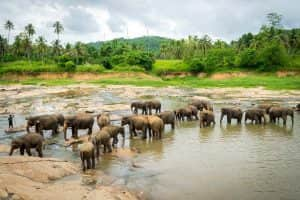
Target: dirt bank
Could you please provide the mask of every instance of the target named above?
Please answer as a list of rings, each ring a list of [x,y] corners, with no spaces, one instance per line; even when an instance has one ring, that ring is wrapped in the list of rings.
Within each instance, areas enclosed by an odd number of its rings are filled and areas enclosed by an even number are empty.
[[[77,166],[69,162],[57,159],[51,158],[23,157],[16,156],[11,157],[0,157],[0,199],[36,199],[40,200],[47,199],[70,199],[74,200],[78,199],[98,199],[113,200],[117,199],[124,200],[134,200],[138,199],[137,197],[126,189],[119,187],[105,186],[97,184],[92,187],[88,185],[83,184],[80,179],[59,181],[61,178],[79,173],[81,173]]]

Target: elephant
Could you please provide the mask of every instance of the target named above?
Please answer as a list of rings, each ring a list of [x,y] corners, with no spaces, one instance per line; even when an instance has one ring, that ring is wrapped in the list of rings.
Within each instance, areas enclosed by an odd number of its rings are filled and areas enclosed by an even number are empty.
[[[161,102],[157,100],[149,100],[151,101],[146,101],[145,103],[147,111],[146,110],[146,115],[147,113],[151,115],[152,113],[152,109],[155,109],[155,112],[156,114],[161,112]]]
[[[108,125],[110,125],[110,117],[109,113],[104,113],[97,115],[97,122],[100,129],[100,130],[104,127]]]
[[[175,127],[175,116],[174,112],[170,111],[166,111],[162,112],[156,115],[159,117],[163,120],[164,124],[164,125],[169,124],[171,124],[172,129],[176,128]]]
[[[125,131],[123,126],[109,125],[107,126],[106,126],[101,130],[107,131],[109,134],[111,138],[113,138],[112,146],[113,144],[113,146],[118,143],[118,134],[121,134],[123,138],[124,141],[125,137]]]
[[[57,119],[59,125],[62,126],[64,125],[64,116],[61,114],[54,114],[53,117],[54,115]]]
[[[196,107],[193,105],[188,105],[188,107],[186,107],[192,111],[192,116],[196,117],[195,118],[195,120],[196,120],[200,119],[198,117],[198,111],[197,107]]]
[[[58,132],[58,121],[56,116],[52,115],[39,115],[41,116],[36,116],[26,117],[27,123],[26,129],[28,133],[30,132],[29,128],[32,126],[35,126],[36,132],[41,133],[39,134],[43,135],[43,130],[52,130],[52,134],[57,134]],[[37,121],[39,125],[37,128]]]
[[[88,142],[84,142],[80,147],[79,149],[81,161],[82,161],[82,166],[84,172],[87,169],[94,169],[95,167],[95,148],[93,143],[89,141]]]
[[[195,106],[198,110],[202,111],[204,109],[208,110],[213,111],[213,107],[210,101],[205,99],[193,99],[191,103],[189,104]]]
[[[292,120],[292,125],[294,122],[294,112],[292,108],[284,107],[272,107],[269,111],[270,122],[271,122],[275,123],[277,118],[282,118],[283,120],[283,124],[286,125],[287,116],[290,116]]]
[[[10,154],[9,152],[10,157],[12,155],[14,150],[19,148],[20,150],[20,154],[23,155],[24,155],[24,151],[25,149],[28,155],[28,156],[32,156],[30,149],[33,148],[35,148],[38,153],[39,158],[40,157],[44,157],[43,156],[42,150],[44,138],[39,134],[37,133],[27,133],[27,134],[12,140],[11,145]]]
[[[174,111],[175,115],[176,115],[176,119],[184,121],[184,120],[186,116],[187,120],[192,120],[192,109],[187,107],[185,108],[181,108]]]
[[[142,110],[142,114],[147,114],[147,108],[145,103],[140,101],[135,101],[137,102],[132,102],[131,105],[131,110],[134,114],[138,114],[138,110],[140,109]]]
[[[147,116],[148,124],[149,133],[149,137],[157,138],[161,139],[162,137],[162,133],[164,129],[164,124],[162,119],[157,116]]]
[[[130,137],[131,139],[133,137],[133,133],[136,137],[136,130],[141,130],[142,132],[142,138],[145,139],[147,138],[147,133],[148,123],[147,116],[139,115],[134,115],[132,116],[126,116],[122,117],[121,124],[122,126],[127,125],[129,125],[129,129]]]
[[[266,114],[269,114],[269,109],[270,111],[271,107],[277,107],[280,105],[274,104],[259,104],[257,107],[257,108],[262,109],[264,109],[266,112]]]
[[[240,124],[241,124],[243,113],[241,109],[240,108],[232,107],[223,107],[225,108],[221,108],[221,112],[220,123],[221,125],[224,116],[226,115],[227,117],[227,123],[230,124],[231,124],[231,119],[234,118],[232,119],[237,119],[237,123]]]
[[[72,137],[77,138],[78,138],[78,129],[88,129],[88,134],[91,135],[94,122],[94,119],[92,115],[87,114],[83,113],[85,114],[79,114],[65,117],[64,126],[64,139],[67,140],[67,128],[70,127],[72,128]]]
[[[108,131],[106,130],[101,130],[93,134],[92,137],[92,141],[96,148],[97,156],[98,160],[99,159],[100,153],[100,146],[103,145],[104,147],[104,148],[103,152],[106,153],[107,148],[108,150],[108,152],[112,152],[111,141],[110,143],[111,137]]]
[[[215,125],[215,117],[213,112],[209,110],[204,110],[200,112],[200,128],[205,127],[207,127],[211,125],[211,124]]]
[[[265,109],[253,108],[251,109],[249,109],[245,111],[245,124],[249,118],[251,121],[251,123],[255,122],[255,124],[261,124],[262,122],[262,118],[264,122],[265,125],[266,123],[266,116],[265,118],[266,113]]]

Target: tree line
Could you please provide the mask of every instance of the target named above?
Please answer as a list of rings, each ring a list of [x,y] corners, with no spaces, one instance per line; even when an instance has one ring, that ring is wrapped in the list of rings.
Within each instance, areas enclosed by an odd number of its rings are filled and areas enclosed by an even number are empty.
[[[64,30],[63,26],[59,21],[53,22],[53,33],[57,35],[56,39],[50,43],[42,36],[39,36],[34,39],[36,32],[34,25],[28,24],[21,33],[17,34],[11,43],[11,33],[14,29],[14,24],[9,20],[5,22],[4,26],[7,31],[7,36],[0,35],[0,62],[7,62],[19,60],[37,61],[41,61],[45,63],[54,62],[66,71],[71,71],[75,69],[77,65],[87,63],[103,65],[106,69],[111,69],[116,66],[136,66],[144,68],[146,70],[151,70],[152,66],[156,59],[181,59],[189,65],[192,72],[210,72],[237,67],[265,71],[270,71],[279,69],[288,65],[291,58],[299,56],[300,52],[300,29],[285,30],[281,24],[282,16],[276,13],[271,13],[267,15],[268,24],[262,26],[258,34],[249,33],[242,35],[238,40],[229,42],[218,40],[214,41],[207,35],[199,38],[198,36],[190,36],[185,39],[178,40],[156,37],[144,37],[137,39],[116,39],[109,41],[99,43],[85,44],[81,42],[77,42],[73,44],[68,43],[63,45],[60,40],[60,36]]]

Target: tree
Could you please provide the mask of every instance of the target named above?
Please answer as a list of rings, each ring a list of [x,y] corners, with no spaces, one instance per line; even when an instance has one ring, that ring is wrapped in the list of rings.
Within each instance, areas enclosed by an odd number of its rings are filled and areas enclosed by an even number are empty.
[[[277,28],[281,28],[282,26],[281,22],[282,20],[282,15],[278,14],[279,13],[271,12],[273,13],[268,13],[267,15],[267,19],[270,27]]]
[[[36,40],[38,52],[39,54],[39,58],[40,58],[44,61],[45,52],[47,47],[46,42],[46,41],[43,36],[39,36],[37,40]]]
[[[63,32],[64,30],[63,26],[62,25],[59,21],[57,21],[53,24],[54,32],[55,33],[57,34],[57,40],[59,40],[59,34]]]
[[[5,38],[0,35],[0,56],[1,62],[3,60],[7,44],[7,40]]]
[[[29,38],[30,40],[31,38],[35,33],[35,30],[33,25],[31,24],[27,24],[29,25],[25,26],[25,30]]]
[[[7,20],[4,26],[6,27],[4,28],[8,31],[7,40],[8,45],[9,44],[10,34],[11,30],[15,29],[14,28],[14,24],[9,20]]]

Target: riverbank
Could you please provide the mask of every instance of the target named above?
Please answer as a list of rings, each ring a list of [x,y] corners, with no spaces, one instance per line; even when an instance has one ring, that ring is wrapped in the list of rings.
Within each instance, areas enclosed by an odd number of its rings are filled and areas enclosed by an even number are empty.
[[[96,199],[94,198],[101,199],[112,200],[116,199],[125,200],[136,200],[139,198],[123,187],[124,188],[113,186],[104,186],[99,183],[90,185],[92,181],[85,181],[88,179],[93,179],[93,175],[88,173],[80,179],[81,178],[73,178],[65,179],[68,177],[76,176],[76,174],[80,174],[78,167],[70,162],[53,158],[46,158],[14,156],[10,157],[0,157],[0,199],[41,199],[39,200],[48,199]],[[99,180],[99,171],[97,177]]]
[[[297,72],[288,72],[283,71],[275,73],[265,73],[243,72],[231,72],[217,73],[210,75],[201,73],[196,76],[188,73],[170,73],[163,76],[158,76],[151,74],[140,72],[116,72],[94,73],[51,73],[44,72],[31,74],[29,73],[20,74],[12,73],[8,73],[0,77],[0,84],[3,85],[19,84],[24,85],[39,85],[52,86],[69,85],[85,83],[99,85],[125,85],[142,86],[163,87],[172,86],[176,87],[199,88],[221,88],[242,87],[246,88],[261,87],[272,90],[278,90],[287,89],[300,90],[300,74]]]

